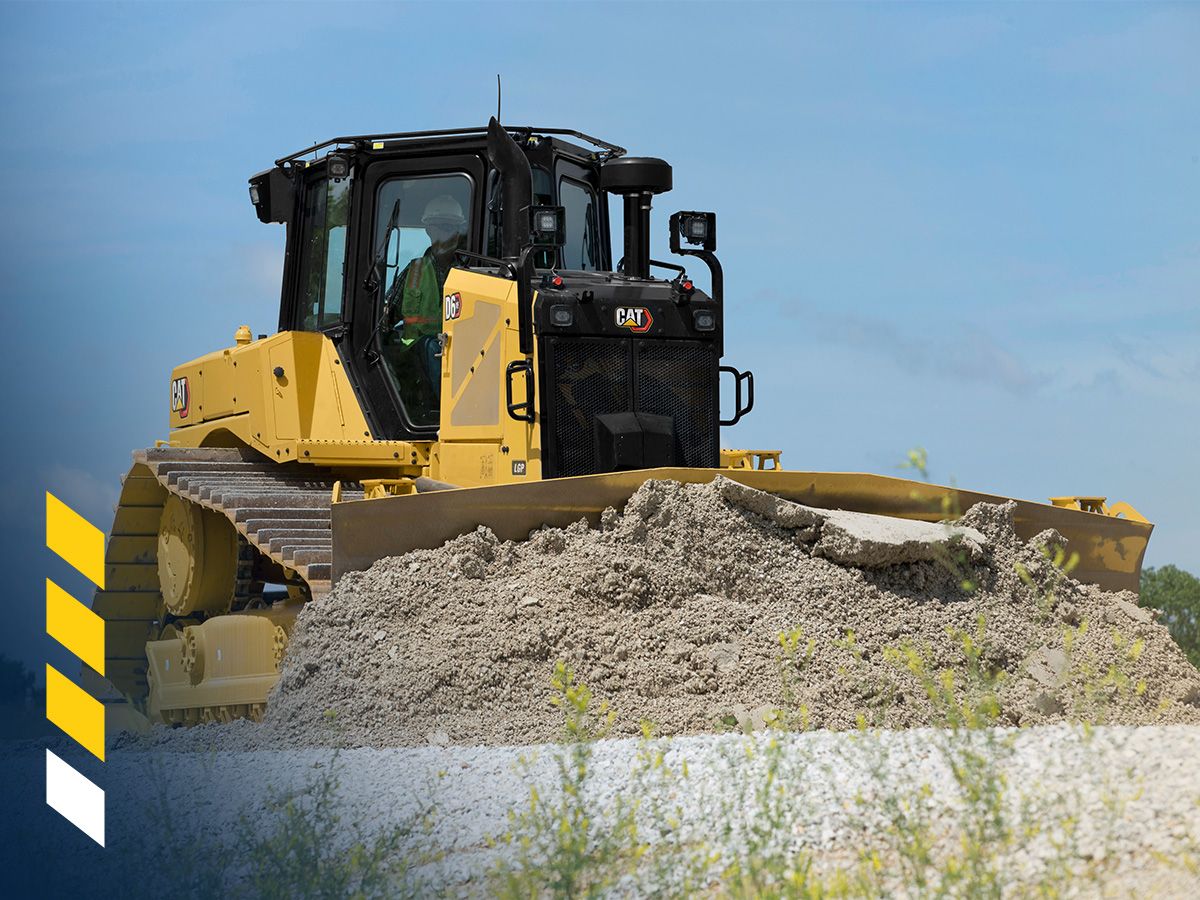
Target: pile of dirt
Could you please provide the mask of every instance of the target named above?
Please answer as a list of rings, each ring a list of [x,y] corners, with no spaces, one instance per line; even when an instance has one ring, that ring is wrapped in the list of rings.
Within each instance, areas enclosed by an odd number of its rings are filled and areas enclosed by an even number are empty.
[[[278,746],[532,743],[560,738],[563,714],[551,703],[550,674],[558,659],[619,713],[614,734],[637,732],[646,719],[663,735],[763,727],[777,709],[813,728],[851,728],[861,721],[892,728],[937,724],[946,708],[931,701],[921,672],[954,671],[957,696],[997,675],[1001,724],[1034,724],[1073,718],[1124,724],[1200,723],[1200,675],[1133,593],[1108,593],[1061,576],[1042,549],[1064,544],[1054,531],[1022,543],[1013,532],[1013,504],[972,507],[954,527],[810,510],[719,477],[706,486],[648,481],[619,513],[607,510],[597,530],[585,523],[534,532],[526,542],[503,542],[483,528],[434,549],[382,560],[365,572],[347,575],[325,599],[307,605],[298,619],[264,725],[223,729],[224,738]],[[977,636],[983,622],[977,665],[970,664],[963,635]],[[791,658],[784,659],[781,631],[797,636]]]
[[[434,549],[392,558],[343,579],[331,594],[303,610],[269,704],[267,726],[288,744],[530,743],[559,737],[563,715],[550,701],[549,678],[555,660],[563,660],[619,713],[616,733],[635,733],[644,718],[665,735],[759,726],[779,707],[814,727],[853,728],[862,714],[873,725],[904,727],[935,723],[940,715],[908,658],[887,649],[911,645],[930,672],[954,669],[959,685],[977,684],[962,642],[983,624],[979,671],[1003,675],[998,688],[1002,723],[1030,724],[1076,717],[1126,724],[1200,722],[1200,675],[1133,593],[1108,593],[1061,577],[1041,549],[1064,543],[1053,531],[1023,543],[1013,533],[1012,507],[981,504],[968,511],[953,533],[938,525],[944,538],[897,552],[903,541],[849,542],[842,528],[809,510],[720,478],[707,486],[648,481],[621,512],[607,511],[598,530],[584,524],[538,531],[525,543],[502,542],[484,528]],[[802,630],[792,661],[784,661],[779,633]]]

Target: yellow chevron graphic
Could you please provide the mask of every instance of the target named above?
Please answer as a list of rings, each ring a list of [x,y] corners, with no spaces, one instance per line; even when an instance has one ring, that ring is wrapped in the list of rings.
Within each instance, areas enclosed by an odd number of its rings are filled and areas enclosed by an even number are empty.
[[[81,659],[84,663],[101,675],[105,675],[105,621],[51,580],[46,578],[46,629],[48,634]]]
[[[46,668],[46,717],[100,760],[105,761],[106,706],[47,663]],[[102,619],[48,577],[46,581],[46,632],[103,677],[105,673],[105,623]],[[48,491],[46,495],[46,546],[102,589],[105,585],[105,538],[102,532]],[[105,795],[103,790],[47,749],[46,754],[46,803],[103,847],[105,843]]]
[[[68,506],[47,491],[46,496],[46,542],[47,546],[101,588],[104,588],[105,569],[104,564],[105,539],[102,532]]]
[[[105,759],[105,706],[48,663],[46,669],[46,700],[47,718],[102,761]]]

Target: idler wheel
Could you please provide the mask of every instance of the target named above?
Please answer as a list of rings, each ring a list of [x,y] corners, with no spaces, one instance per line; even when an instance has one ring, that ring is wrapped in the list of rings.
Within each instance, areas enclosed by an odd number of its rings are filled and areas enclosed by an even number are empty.
[[[186,616],[198,613],[213,615],[225,613],[230,609],[237,581],[238,546],[237,533],[226,517],[172,494],[165,501],[160,521],[157,548],[157,562],[160,587],[166,608],[173,615]]]

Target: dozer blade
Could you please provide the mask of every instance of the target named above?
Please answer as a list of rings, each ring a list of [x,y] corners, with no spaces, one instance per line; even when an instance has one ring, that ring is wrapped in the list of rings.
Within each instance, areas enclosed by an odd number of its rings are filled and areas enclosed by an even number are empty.
[[[369,568],[376,560],[418,549],[432,549],[483,524],[504,540],[525,540],[531,531],[543,525],[563,527],[584,517],[594,526],[606,507],[620,508],[646,480],[657,479],[706,484],[718,475],[805,505],[930,521],[943,520],[947,509],[965,511],[977,502],[1006,503],[1008,498],[875,474],[676,468],[657,468],[494,486],[459,489],[336,503],[332,510],[333,557],[332,576],[334,583],[345,573]],[[1016,499],[1015,526],[1018,536],[1026,540],[1051,527],[1064,536],[1081,559],[1071,577],[1110,590],[1138,590],[1141,564],[1153,526],[1147,522]]]

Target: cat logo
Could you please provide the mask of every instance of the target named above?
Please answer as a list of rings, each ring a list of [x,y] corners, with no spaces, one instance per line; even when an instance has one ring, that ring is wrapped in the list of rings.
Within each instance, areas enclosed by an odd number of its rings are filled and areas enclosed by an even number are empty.
[[[456,292],[444,297],[445,321],[457,320],[461,315],[462,309],[462,299],[460,293]]]
[[[171,411],[178,414],[181,419],[187,417],[189,410],[189,389],[187,377],[175,378],[171,383]]]
[[[624,327],[635,333],[646,333],[651,327],[653,323],[653,316],[647,308],[637,307],[617,307],[615,311],[615,322],[618,327]]]

